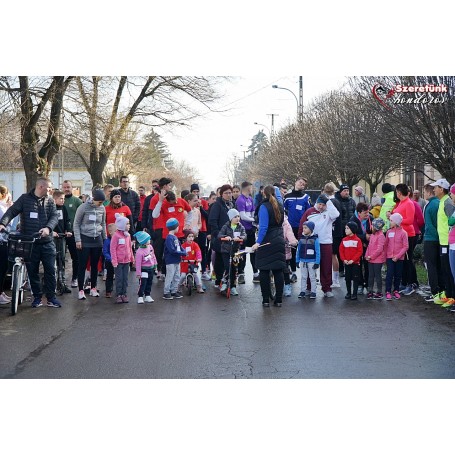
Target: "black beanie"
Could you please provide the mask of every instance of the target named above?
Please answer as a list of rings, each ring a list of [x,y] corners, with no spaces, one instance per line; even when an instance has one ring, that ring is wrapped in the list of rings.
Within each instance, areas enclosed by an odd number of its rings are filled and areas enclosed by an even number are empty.
[[[357,224],[353,221],[349,221],[346,225],[350,229],[353,234],[356,234],[358,229],[358,228]]]
[[[112,200],[114,196],[120,195],[121,197],[121,193],[119,189],[113,189],[110,194],[110,200]]]
[[[384,183],[381,189],[383,194],[385,194],[394,191],[395,187],[389,183]]]
[[[193,183],[192,185],[191,183],[190,192],[193,192],[193,190],[200,190],[199,187],[200,186],[196,183]]]

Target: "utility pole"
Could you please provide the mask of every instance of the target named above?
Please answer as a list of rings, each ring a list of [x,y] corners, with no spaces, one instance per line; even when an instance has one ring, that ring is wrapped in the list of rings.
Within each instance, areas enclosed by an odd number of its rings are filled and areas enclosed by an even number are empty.
[[[301,76],[299,76],[299,104],[298,109],[299,107],[298,114],[298,121],[301,122],[303,121],[303,77]]]
[[[271,116],[271,126],[270,133],[271,139],[274,135],[274,117],[279,115],[280,114],[276,114],[272,113],[273,114],[266,114],[270,116]]]

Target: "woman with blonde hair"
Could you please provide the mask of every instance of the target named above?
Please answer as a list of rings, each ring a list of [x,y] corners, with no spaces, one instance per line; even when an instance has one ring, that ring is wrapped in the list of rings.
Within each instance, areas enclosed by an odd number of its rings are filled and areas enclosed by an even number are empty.
[[[259,227],[257,241],[252,247],[253,251],[256,251],[256,266],[259,270],[259,274],[262,297],[262,304],[265,308],[270,306],[271,283],[270,282],[270,272],[273,273],[276,291],[275,305],[281,308],[284,284],[284,270],[286,269],[285,244],[282,225],[284,220],[284,211],[282,203],[282,198],[279,189],[269,185],[264,188],[264,198],[256,211],[259,222]]]

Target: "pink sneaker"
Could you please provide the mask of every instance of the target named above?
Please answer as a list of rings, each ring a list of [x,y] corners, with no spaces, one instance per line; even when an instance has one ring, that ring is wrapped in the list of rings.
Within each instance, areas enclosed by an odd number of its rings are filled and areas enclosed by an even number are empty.
[[[391,301],[392,299],[392,294],[389,292],[387,292],[386,295],[386,299],[387,301]]]
[[[397,290],[396,289],[393,293],[393,298],[397,300],[401,298],[401,296]]]

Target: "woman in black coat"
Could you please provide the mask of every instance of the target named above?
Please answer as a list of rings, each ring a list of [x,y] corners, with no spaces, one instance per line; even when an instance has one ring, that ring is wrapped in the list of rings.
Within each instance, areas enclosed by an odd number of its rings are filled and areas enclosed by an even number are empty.
[[[270,271],[273,272],[276,290],[275,306],[281,307],[284,284],[284,274],[283,272],[286,267],[285,248],[285,243],[282,225],[284,218],[284,212],[279,192],[273,186],[269,185],[264,188],[264,198],[259,207],[258,213],[259,227],[257,241],[253,246],[253,251],[256,251],[256,266],[259,270],[260,274],[260,281],[263,304],[264,307],[269,307],[270,293]]]
[[[215,250],[215,262],[213,265],[216,277],[215,284],[220,286],[224,271],[224,266],[221,251],[221,241],[217,238],[220,230],[229,220],[228,211],[234,207],[232,200],[232,186],[227,184],[220,187],[220,192],[221,196],[217,198],[210,208],[208,220],[208,227],[211,237],[211,247],[214,252]]]

